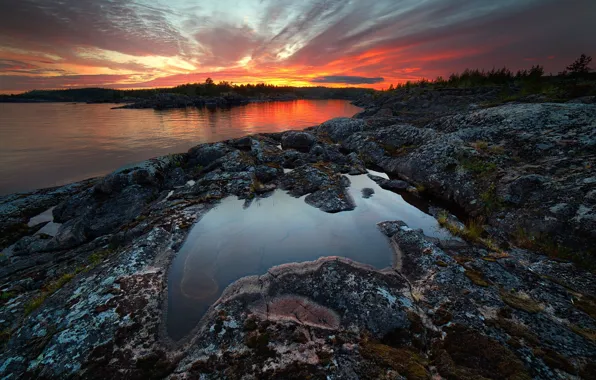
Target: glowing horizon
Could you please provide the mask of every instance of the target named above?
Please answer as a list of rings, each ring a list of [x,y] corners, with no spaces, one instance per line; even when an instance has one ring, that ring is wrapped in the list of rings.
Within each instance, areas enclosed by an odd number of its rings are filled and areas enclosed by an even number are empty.
[[[423,2],[414,0],[344,1],[309,0],[299,3],[289,0],[220,0],[216,2],[185,0],[160,1],[94,0],[63,1],[41,0],[22,0],[17,2],[0,1],[0,93],[17,93],[32,90],[101,87],[123,89],[170,87],[186,83],[202,82],[209,76],[216,82],[225,81],[237,84],[264,83],[295,86],[366,87],[379,89],[411,80],[432,79],[468,68],[488,69],[506,66],[515,70],[538,64],[545,66],[546,73],[560,71],[581,53],[596,54],[591,35],[591,15],[596,14],[596,2],[588,0],[503,0],[499,2],[484,0],[431,0]],[[544,28],[544,20],[549,20],[549,28]]]

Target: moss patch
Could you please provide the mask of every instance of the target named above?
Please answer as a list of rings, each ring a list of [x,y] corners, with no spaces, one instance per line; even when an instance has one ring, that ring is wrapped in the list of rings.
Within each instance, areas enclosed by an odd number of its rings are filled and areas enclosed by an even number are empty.
[[[528,345],[532,346],[536,346],[540,344],[540,339],[534,334],[525,326],[521,324],[514,322],[503,317],[498,317],[497,319],[491,320],[487,320],[487,325],[493,325],[500,328],[512,337],[524,340]]]
[[[416,146],[414,145],[403,145],[399,147],[394,146],[390,144],[385,143],[381,143],[380,145],[390,157],[399,157],[403,156],[407,154],[412,150],[416,148]]]
[[[593,330],[585,328],[575,325],[569,325],[570,329],[577,334],[591,341],[596,342],[596,330]]]
[[[574,305],[581,310],[592,317],[592,318],[596,319],[596,300],[592,297],[584,295],[581,296],[581,297],[574,302]]]
[[[430,379],[430,375],[426,368],[427,362],[417,354],[407,349],[401,348],[396,348],[379,343],[365,342],[362,346],[361,353],[363,357],[376,363],[393,369],[406,376],[407,379],[415,380],[420,379]]]
[[[480,194],[480,198],[484,205],[485,212],[488,214],[500,210],[503,206],[503,202],[497,195],[496,191],[496,187],[494,183],[491,183],[487,189]]]
[[[479,286],[486,287],[488,287],[490,284],[484,277],[482,273],[479,271],[468,269],[466,269],[465,272],[466,277],[467,277],[475,284]]]
[[[496,341],[472,329],[459,325],[454,325],[446,329],[447,334],[443,347],[455,366],[442,365],[438,366],[440,373],[448,378],[464,378],[464,376],[457,376],[458,372],[466,375],[465,378],[479,378],[478,376],[489,378],[527,380],[531,379],[522,362],[507,348]]]
[[[549,367],[556,368],[572,374],[575,374],[577,371],[571,362],[564,357],[558,353],[552,350],[547,348],[541,347],[533,350],[534,355],[541,358]]]
[[[475,175],[480,176],[485,176],[490,174],[494,172],[497,167],[495,163],[488,161],[482,159],[478,157],[471,157],[459,161],[464,169],[471,172]]]
[[[515,294],[510,292],[506,292],[501,290],[500,294],[503,302],[512,307],[519,310],[525,311],[529,313],[536,313],[542,311],[544,307],[529,297],[521,294]]]

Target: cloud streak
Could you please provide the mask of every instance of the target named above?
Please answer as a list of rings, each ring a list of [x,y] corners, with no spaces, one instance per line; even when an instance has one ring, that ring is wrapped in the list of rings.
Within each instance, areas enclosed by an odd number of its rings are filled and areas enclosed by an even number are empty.
[[[385,79],[381,77],[372,77],[352,76],[332,75],[328,76],[317,77],[311,80],[311,82],[316,83],[329,83],[352,84],[373,84],[382,83]]]
[[[302,2],[287,0],[223,0],[193,4],[185,0],[155,1],[141,0],[0,0],[0,91],[22,91],[36,88],[84,86],[89,84],[129,88],[179,84],[188,79],[203,80],[206,76],[238,83],[264,81],[280,84],[307,85],[354,85],[380,88],[388,84],[449,74],[469,67],[489,69],[506,65],[515,70],[536,63],[545,65],[546,72],[558,72],[582,53],[596,55],[592,31],[592,15],[596,13],[596,2],[589,0],[449,0],[383,0],[373,1],[306,0]]]

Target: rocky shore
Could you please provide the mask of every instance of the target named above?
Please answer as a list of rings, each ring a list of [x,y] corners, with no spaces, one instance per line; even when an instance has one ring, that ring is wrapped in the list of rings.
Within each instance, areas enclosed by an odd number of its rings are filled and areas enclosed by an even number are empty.
[[[596,281],[593,269],[596,222],[596,108],[589,98],[566,104],[538,103],[493,104],[498,94],[492,89],[437,91],[421,88],[360,100],[365,109],[357,118],[337,118],[306,130],[257,135],[197,146],[185,153],[153,159],[103,177],[63,187],[1,197],[0,326],[1,332],[0,376],[8,378],[110,378],[231,379],[298,378],[346,379],[369,378],[400,379],[514,379],[593,378],[596,371]],[[381,187],[443,206],[430,209],[441,224],[462,239],[434,240],[398,221],[380,221],[378,228],[387,237],[395,254],[392,268],[376,269],[339,257],[325,257],[313,262],[288,264],[272,268],[262,275],[244,278],[229,286],[187,337],[175,343],[164,330],[169,265],[193,225],[225,196],[237,196],[249,203],[273,191],[285,191],[326,213],[346,212],[356,207],[346,190],[351,185],[345,174],[366,174],[368,168],[388,173],[390,180],[372,176]]]

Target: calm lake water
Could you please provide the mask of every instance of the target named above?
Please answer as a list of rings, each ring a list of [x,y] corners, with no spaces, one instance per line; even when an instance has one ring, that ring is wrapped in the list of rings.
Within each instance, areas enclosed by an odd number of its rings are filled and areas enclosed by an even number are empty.
[[[69,104],[65,103],[19,104],[0,103],[0,195],[15,192],[60,185],[108,173],[126,164],[166,154],[183,152],[197,144],[223,140],[261,132],[277,132],[290,129],[301,129],[318,124],[333,117],[352,116],[361,110],[347,101],[339,100],[298,100],[285,102],[255,103],[231,108],[214,110],[193,108],[159,111],[149,109],[139,110],[111,110],[112,104]]]
[[[356,204],[355,210],[331,214],[319,210],[305,203],[304,197],[294,198],[278,189],[269,197],[255,200],[247,209],[243,208],[244,201],[232,196],[222,200],[220,204],[210,211],[193,227],[171,266],[168,281],[168,306],[167,325],[169,335],[174,339],[179,340],[194,327],[212,303],[218,299],[225,287],[241,277],[266,273],[267,269],[284,263],[309,261],[324,256],[342,256],[380,268],[391,266],[393,262],[393,253],[388,240],[375,225],[379,222],[390,220],[403,220],[412,228],[422,228],[426,235],[441,238],[449,238],[449,234],[438,226],[437,220],[408,203],[399,195],[381,188],[366,175],[348,176],[351,182],[349,192]],[[361,192],[363,188],[372,188],[375,192],[371,198],[363,199]]]

